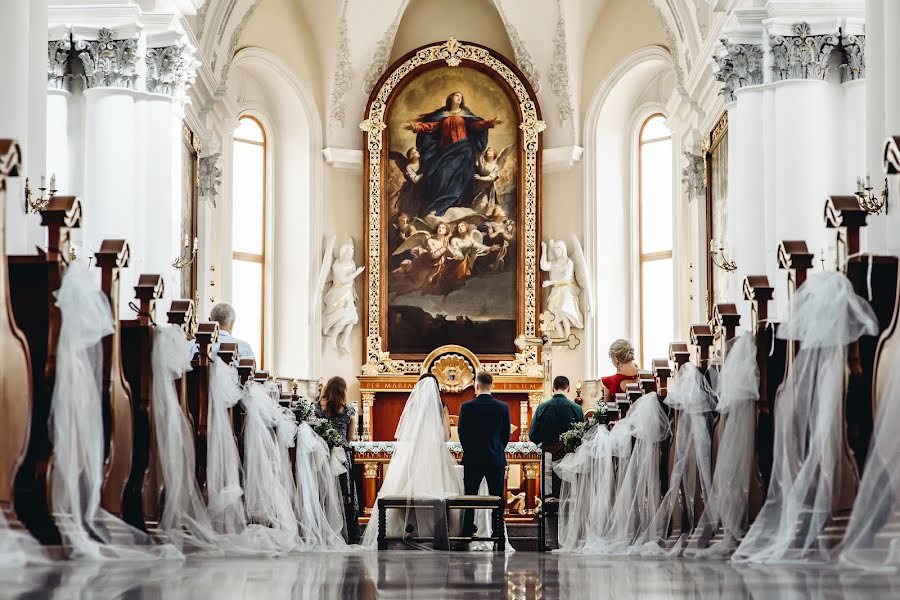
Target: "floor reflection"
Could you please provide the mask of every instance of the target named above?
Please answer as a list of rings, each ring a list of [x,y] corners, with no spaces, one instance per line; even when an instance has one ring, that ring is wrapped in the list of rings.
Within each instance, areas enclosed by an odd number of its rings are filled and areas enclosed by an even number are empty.
[[[190,559],[183,563],[63,563],[52,566],[0,571],[0,598],[19,599],[145,599],[152,600],[297,598],[302,599],[411,599],[502,598],[510,600],[631,598],[676,599],[749,598],[753,599],[848,598],[855,600],[900,597],[900,578],[895,574],[858,573],[820,565],[774,566],[748,566],[685,560],[619,559],[519,552],[508,556],[485,553],[434,553],[396,551],[381,553],[337,553],[307,554],[277,559]]]

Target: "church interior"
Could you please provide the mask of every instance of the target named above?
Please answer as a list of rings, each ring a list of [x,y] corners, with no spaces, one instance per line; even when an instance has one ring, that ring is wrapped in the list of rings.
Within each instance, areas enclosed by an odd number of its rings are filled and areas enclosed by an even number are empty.
[[[900,541],[900,69],[900,2],[893,0],[127,0],[4,0],[0,5],[0,34],[10,54],[0,65],[0,490],[0,584],[3,597],[489,598],[899,597]],[[462,414],[487,398],[500,410],[498,463],[475,466],[493,423]],[[440,483],[431,466],[443,462],[451,474]]]

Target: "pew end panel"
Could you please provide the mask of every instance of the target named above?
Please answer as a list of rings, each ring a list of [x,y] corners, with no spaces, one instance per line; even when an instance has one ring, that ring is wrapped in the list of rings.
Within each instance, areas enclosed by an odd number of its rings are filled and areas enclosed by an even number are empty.
[[[15,510],[13,484],[18,470],[24,459],[28,446],[31,421],[33,386],[29,348],[25,336],[16,324],[11,300],[5,247],[5,221],[8,184],[6,179],[19,176],[21,151],[16,140],[2,139],[0,143],[0,304],[0,383],[0,509],[9,526],[17,529],[22,527]]]

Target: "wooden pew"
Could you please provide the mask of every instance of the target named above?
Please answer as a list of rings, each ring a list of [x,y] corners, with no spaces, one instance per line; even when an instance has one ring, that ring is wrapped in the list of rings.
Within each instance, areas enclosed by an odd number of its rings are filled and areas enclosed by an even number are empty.
[[[27,450],[31,424],[32,392],[31,366],[28,345],[24,335],[16,325],[11,301],[5,247],[5,219],[8,190],[7,178],[19,176],[20,158],[20,149],[17,141],[5,139],[0,141],[0,357],[0,458],[0,510],[11,528],[22,528],[15,510],[13,482]]]
[[[210,361],[212,344],[218,339],[218,322],[205,322],[198,325],[195,337],[198,349],[191,362],[192,370],[186,374],[187,384],[187,402],[195,439],[196,472],[197,480],[201,490],[205,490],[206,478],[208,421]]]
[[[239,358],[237,364],[237,369],[241,386],[245,384],[256,371],[255,359],[247,357],[249,358]]]
[[[669,350],[670,360],[675,367],[675,376],[677,376],[677,372],[680,368],[682,366],[690,360],[690,352],[686,343],[680,342],[674,342],[669,344]]]
[[[877,347],[881,336],[864,336],[848,348],[849,377],[847,382],[846,411],[847,433],[849,447],[853,454],[859,471],[863,470],[873,431],[874,399],[873,381],[875,376]],[[869,301],[878,320],[880,333],[889,329],[895,310],[898,282],[898,258],[894,256],[859,254],[859,249],[850,247],[845,253],[844,262],[837,263],[851,282],[856,293]],[[848,239],[859,239],[858,229],[864,226],[867,214],[862,208],[848,201],[842,203],[826,202],[826,225],[831,228],[844,228],[853,232],[846,235]],[[837,259],[841,260],[840,252]]]
[[[789,295],[794,293],[806,280],[808,271],[813,267],[813,254],[809,251],[805,241],[788,241],[784,240],[779,243],[777,251],[777,256],[779,269],[787,270],[788,274],[788,291]]]
[[[765,275],[749,275],[744,278],[743,287],[744,298],[751,303],[751,329],[756,337],[757,362],[760,378],[760,398],[758,404],[756,445],[759,468],[766,490],[770,480],[773,461],[774,439],[774,410],[776,393],[785,375],[787,351],[785,341],[776,338],[777,325],[768,319],[768,306],[773,297],[774,289]]]
[[[638,371],[638,385],[640,386],[642,395],[657,391],[657,383],[653,373],[649,371]]]
[[[653,359],[652,364],[654,377],[656,382],[659,401],[667,413],[671,413],[668,406],[664,402],[667,395],[669,382],[672,372],[669,359]],[[662,495],[666,493],[668,489],[670,457],[670,453],[672,441],[671,437],[660,442],[659,446],[660,450],[660,466],[659,470]]]
[[[704,373],[709,369],[710,363],[710,350],[713,344],[714,336],[712,329],[709,325],[692,325],[690,329],[690,335],[691,345],[695,347],[697,352],[697,366],[700,371]]]
[[[860,231],[866,224],[868,214],[859,204],[859,200],[855,195],[844,196],[829,196],[825,205],[825,214],[826,228],[837,229],[837,264],[841,265],[845,263],[848,257],[859,254],[860,250]]]
[[[652,371],[656,381],[657,393],[661,400],[665,398],[668,390],[668,382],[671,375],[671,370],[669,362],[667,359],[652,359]]]
[[[9,289],[14,318],[29,345],[31,381],[33,396],[30,432],[27,451],[15,477],[15,506],[18,517],[36,538],[45,544],[61,545],[59,532],[53,520],[50,507],[50,487],[53,458],[53,447],[50,435],[49,421],[56,366],[56,354],[61,318],[53,293],[60,287],[69,251],[69,229],[81,226],[81,204],[78,198],[71,196],[54,196],[41,214],[42,225],[48,228],[48,246],[46,251],[39,249],[37,255],[8,256]]]
[[[194,307],[193,300],[181,299],[177,300],[173,300],[167,313],[167,322],[171,325],[179,326],[184,332],[187,340],[193,323]],[[187,395],[187,377],[182,377],[177,383],[181,407],[188,419],[191,420],[191,414],[188,406]]]
[[[124,375],[132,393],[133,439],[132,466],[123,497],[123,517],[126,522],[141,530],[155,529],[158,522],[159,511],[155,501],[148,507],[144,507],[144,486],[147,479],[148,468],[156,470],[158,458],[155,449],[151,412],[153,408],[151,403],[153,384],[152,355],[154,336],[155,303],[164,294],[164,281],[161,275],[140,275],[134,290],[138,303],[137,318],[121,320],[121,346]]]
[[[721,303],[715,305],[713,311],[713,321],[720,334],[722,342],[722,351],[721,355],[724,360],[726,352],[727,342],[735,337],[736,331],[740,324],[740,315],[735,304],[731,303]]]
[[[101,270],[101,288],[110,302],[114,326],[114,332],[103,339],[102,399],[105,443],[104,481],[101,496],[101,506],[113,515],[122,517],[124,488],[130,475],[133,449],[132,404],[131,390],[125,378],[122,366],[119,315],[120,269],[128,267],[130,260],[130,248],[125,240],[104,240],[95,255],[96,264]]]

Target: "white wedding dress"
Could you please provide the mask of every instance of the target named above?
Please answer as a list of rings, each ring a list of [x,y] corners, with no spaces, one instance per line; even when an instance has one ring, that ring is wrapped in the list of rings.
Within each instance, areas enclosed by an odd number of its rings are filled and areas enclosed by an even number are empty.
[[[418,381],[407,401],[395,434],[396,440],[392,457],[361,545],[373,549],[377,547],[378,531],[378,501],[387,496],[404,496],[408,499],[441,501],[449,497],[462,494],[462,487],[456,472],[456,462],[446,446],[446,430],[443,407],[437,383],[433,378]],[[435,547],[447,547],[449,533],[458,529],[462,514],[451,514],[449,524],[444,510],[428,509],[411,510],[388,509],[386,516],[386,527],[389,537],[401,536],[405,530],[413,537],[432,537],[436,532]]]

